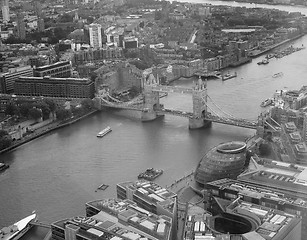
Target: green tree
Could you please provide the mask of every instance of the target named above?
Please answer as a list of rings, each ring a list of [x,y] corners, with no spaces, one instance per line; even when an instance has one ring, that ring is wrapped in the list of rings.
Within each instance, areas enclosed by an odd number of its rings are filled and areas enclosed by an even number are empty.
[[[44,99],[44,102],[48,105],[51,112],[55,112],[57,105],[53,100],[49,99]]]
[[[8,115],[12,116],[18,114],[18,109],[15,103],[11,102],[6,106],[5,113],[7,115]]]
[[[62,108],[60,108],[56,110],[56,116],[58,120],[64,120],[69,118],[73,115],[72,114],[71,110],[69,110]]]
[[[30,116],[29,115],[29,111],[33,106],[29,103],[22,103],[19,107],[19,111],[21,115],[21,116],[26,117]]]
[[[34,107],[30,109],[29,112],[29,116],[36,121],[38,121],[42,116],[42,110],[39,109],[35,107]]]
[[[83,101],[82,99],[81,105],[84,110],[92,110],[94,107],[94,102],[90,99],[84,99]]]
[[[40,101],[36,103],[35,102],[34,107],[35,107],[39,109],[41,109],[42,113],[43,119],[48,119],[49,117],[49,115],[51,111],[48,104],[47,103],[43,101]]]
[[[12,142],[12,138],[11,137],[6,131],[2,130],[0,130],[0,150],[4,149],[10,146]]]

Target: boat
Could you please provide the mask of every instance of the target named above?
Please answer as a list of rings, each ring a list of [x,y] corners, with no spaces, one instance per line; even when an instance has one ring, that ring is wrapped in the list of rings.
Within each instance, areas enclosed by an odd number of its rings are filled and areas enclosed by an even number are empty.
[[[3,171],[7,169],[8,167],[9,169],[9,165],[2,163],[0,163],[0,171]]]
[[[159,169],[149,168],[144,172],[143,172],[138,175],[138,179],[143,179],[147,180],[152,181],[162,174],[163,172],[163,170]]]
[[[256,63],[259,65],[265,64],[264,65],[269,63],[268,59],[264,59],[261,61]]]
[[[2,228],[0,231],[0,239],[3,240],[15,240],[19,239],[32,227],[31,222],[32,222],[36,221],[37,217],[36,213],[34,211],[32,214],[27,217],[24,218],[10,226]]]
[[[99,190],[105,190],[110,186],[106,184],[102,184],[96,189]]]
[[[273,103],[273,99],[269,98],[265,100],[261,103],[261,105],[259,106],[264,107],[271,105]]]
[[[237,75],[236,71],[234,74],[227,73],[222,76],[222,81],[223,81],[233,78],[237,76]]]
[[[275,73],[275,74],[271,76],[274,78],[275,78],[283,76],[283,73],[281,72],[277,73]]]
[[[97,137],[102,137],[106,135],[107,134],[113,130],[108,126],[109,127],[107,127],[101,131],[97,134]]]

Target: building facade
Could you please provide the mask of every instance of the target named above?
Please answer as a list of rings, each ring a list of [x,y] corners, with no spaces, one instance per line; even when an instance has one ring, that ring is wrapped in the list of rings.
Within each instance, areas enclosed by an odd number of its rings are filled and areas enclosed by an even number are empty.
[[[102,43],[102,29],[100,24],[91,24],[89,27],[89,31],[90,43],[91,47],[96,48],[102,48],[103,44]]]
[[[0,74],[0,93],[9,94],[14,92],[14,84],[15,82],[20,76],[33,77],[33,69],[29,66],[23,66],[25,67],[10,68],[8,72]]]
[[[46,76],[44,77],[21,77],[15,81],[15,95],[32,96],[39,96],[61,98],[88,98],[93,99],[95,90],[94,86],[94,82],[88,79],[72,78],[53,78]]]
[[[55,77],[60,77],[67,78],[71,77],[72,69],[71,63],[68,61],[61,61],[63,62],[58,62],[53,64],[37,67],[34,70],[34,76],[37,77],[42,77],[46,76]]]
[[[86,203],[86,208],[87,216],[61,220],[53,223],[51,226],[52,235],[52,239],[63,240],[79,240],[84,239],[88,240],[103,239],[114,240],[127,239],[136,240],[140,239],[157,240],[170,240],[171,234],[172,223],[170,218],[166,216],[161,216],[153,214],[139,207],[130,200],[103,199]]]
[[[26,37],[26,25],[24,21],[24,17],[23,13],[17,13],[17,37],[21,39],[25,39]]]
[[[2,0],[2,6],[1,6],[3,21],[4,23],[8,23],[10,20],[9,5],[9,1],[7,0]]]
[[[148,211],[158,215],[163,215],[167,216],[171,218],[173,223],[173,235],[177,225],[177,195],[164,188],[153,182],[143,181],[138,181],[136,182],[130,182],[120,183],[116,185],[117,193],[117,198],[122,199],[128,199],[135,202],[139,207],[143,208]]]

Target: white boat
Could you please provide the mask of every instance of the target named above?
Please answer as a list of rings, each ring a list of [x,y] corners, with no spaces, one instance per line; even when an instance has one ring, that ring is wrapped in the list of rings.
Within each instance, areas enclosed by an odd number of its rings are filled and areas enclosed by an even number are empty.
[[[37,216],[36,213],[34,213],[29,216],[24,218],[10,226],[2,228],[0,231],[0,239],[3,240],[16,240],[22,237],[32,226],[30,223],[36,220]]]
[[[106,135],[108,133],[112,131],[112,130],[109,126],[107,127],[101,131],[97,134],[97,137],[102,137]]]
[[[264,107],[271,105],[273,102],[274,101],[270,98],[269,98],[265,100],[261,103],[261,105],[259,106]]]
[[[283,76],[283,73],[281,72],[277,73],[276,73],[271,77],[275,78]]]
[[[236,72],[233,74],[227,73],[223,75],[222,74],[222,79],[223,81],[233,78],[237,77],[237,73]]]

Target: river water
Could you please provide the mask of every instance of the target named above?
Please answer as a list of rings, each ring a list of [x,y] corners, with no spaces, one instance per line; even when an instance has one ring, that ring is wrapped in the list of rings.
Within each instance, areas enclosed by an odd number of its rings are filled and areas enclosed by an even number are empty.
[[[244,140],[256,132],[252,130],[217,124],[212,124],[211,128],[189,131],[187,119],[173,116],[166,116],[150,122],[140,122],[131,115],[119,110],[97,113],[79,122],[41,137],[10,152],[0,156],[1,161],[10,165],[9,169],[0,174],[0,228],[14,222],[36,210],[40,221],[50,223],[59,219],[79,215],[85,215],[85,202],[96,199],[116,196],[116,183],[124,181],[135,181],[139,173],[149,167],[159,168],[165,171],[156,181],[163,186],[169,185],[173,181],[194,170],[201,157],[208,150],[219,143],[232,140]],[[280,59],[272,59],[268,65],[256,65],[265,57],[261,56],[247,64],[228,71],[237,71],[237,77],[223,82],[219,80],[211,80],[207,83],[209,95],[217,105],[227,112],[235,116],[244,118],[255,119],[261,110],[259,106],[261,101],[271,96],[277,89],[298,89],[306,83],[307,73],[306,61],[307,57],[307,48]],[[166,107],[190,112],[192,108],[192,101],[189,95],[170,94],[161,100]],[[108,125],[114,130],[103,138],[97,138],[96,133]],[[291,43],[295,46],[307,45],[307,35]],[[193,80],[179,80],[175,84],[188,87],[193,85]],[[103,183],[111,186],[105,191],[95,191],[98,186]],[[283,76],[278,78],[271,77],[278,72],[283,72]],[[42,238],[41,232],[36,232],[36,239]]]

